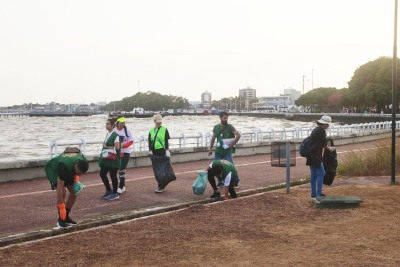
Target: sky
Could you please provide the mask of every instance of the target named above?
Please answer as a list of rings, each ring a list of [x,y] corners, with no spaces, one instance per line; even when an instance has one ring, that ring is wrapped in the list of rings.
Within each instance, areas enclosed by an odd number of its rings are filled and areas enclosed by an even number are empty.
[[[238,95],[239,89],[250,87],[257,90],[257,96],[279,96],[287,87],[306,92],[317,87],[335,87],[339,89],[347,86],[357,68],[366,63],[382,56],[392,57],[394,44],[394,20],[395,0],[240,0],[117,0],[113,1],[95,0],[0,0],[0,106],[50,102],[86,104],[119,100],[137,93],[151,91],[163,94],[181,96],[191,101],[199,101],[203,92],[211,92],[214,100]]]

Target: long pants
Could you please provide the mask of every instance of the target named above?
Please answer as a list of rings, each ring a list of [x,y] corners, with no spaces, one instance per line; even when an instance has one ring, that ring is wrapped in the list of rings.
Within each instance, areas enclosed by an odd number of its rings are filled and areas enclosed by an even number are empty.
[[[111,190],[108,177],[107,178],[107,173],[110,173],[111,180],[113,188],[113,193],[115,194],[117,193],[118,185],[118,180],[117,176],[118,168],[101,167],[100,172],[100,176],[104,185],[105,185],[107,191],[111,191]]]
[[[214,176],[215,176],[214,171],[211,169],[209,169],[208,172],[208,180],[210,184],[214,190],[215,191],[217,191],[218,190]],[[229,193],[232,198],[236,198],[237,196],[236,192],[234,188],[235,180],[236,177],[232,177],[229,186]]]
[[[324,167],[322,163],[320,163],[319,167],[313,166],[315,165],[310,165],[310,171],[311,177],[310,175],[311,192],[311,196],[314,197],[321,196],[324,177],[325,175],[325,171]]]
[[[122,189],[125,185],[126,171],[127,165],[129,161],[130,157],[130,153],[123,153],[124,156],[122,157],[121,158],[120,166],[118,174],[119,174],[119,188]]]

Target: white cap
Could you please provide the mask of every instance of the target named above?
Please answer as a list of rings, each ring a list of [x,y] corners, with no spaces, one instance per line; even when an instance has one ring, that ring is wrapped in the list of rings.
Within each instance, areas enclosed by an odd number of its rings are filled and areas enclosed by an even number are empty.
[[[331,117],[326,115],[324,115],[324,117],[323,115],[319,121],[318,119],[318,123],[323,124],[327,124],[329,125],[332,121]]]
[[[162,116],[160,114],[156,114],[155,116],[154,114],[154,122],[157,123],[161,123],[162,121]]]

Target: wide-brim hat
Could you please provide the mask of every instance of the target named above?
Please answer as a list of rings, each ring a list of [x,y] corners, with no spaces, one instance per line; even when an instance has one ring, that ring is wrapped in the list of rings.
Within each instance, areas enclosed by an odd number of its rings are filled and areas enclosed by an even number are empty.
[[[332,120],[330,116],[324,115],[324,117],[323,115],[319,121],[318,119],[318,123],[323,124],[329,124],[327,125],[331,124]]]

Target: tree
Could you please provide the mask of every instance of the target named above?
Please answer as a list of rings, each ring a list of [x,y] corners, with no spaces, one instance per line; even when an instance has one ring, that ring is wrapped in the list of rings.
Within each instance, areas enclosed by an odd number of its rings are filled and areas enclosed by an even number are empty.
[[[349,82],[349,95],[345,98],[348,102],[359,108],[364,109],[375,107],[378,112],[385,109],[392,101],[391,97],[392,95],[392,58],[386,57],[380,57],[361,66],[355,71],[353,76]]]

